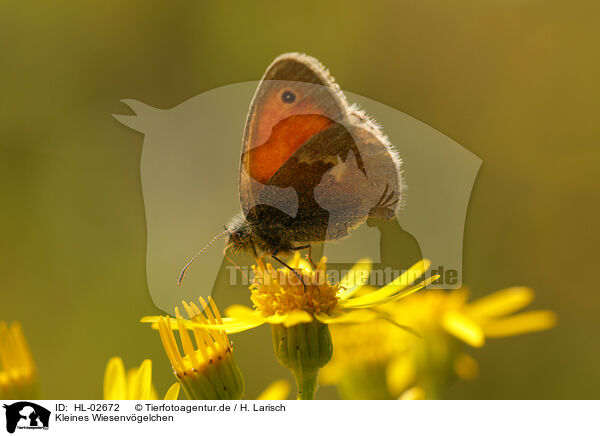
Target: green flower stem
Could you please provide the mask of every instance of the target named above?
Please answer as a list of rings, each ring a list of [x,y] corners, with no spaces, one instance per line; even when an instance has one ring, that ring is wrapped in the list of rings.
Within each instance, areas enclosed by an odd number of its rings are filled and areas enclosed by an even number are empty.
[[[297,400],[312,400],[315,398],[315,394],[318,387],[317,380],[318,374],[318,370],[313,373],[309,375],[304,373],[302,376],[298,377],[294,375],[297,385]]]

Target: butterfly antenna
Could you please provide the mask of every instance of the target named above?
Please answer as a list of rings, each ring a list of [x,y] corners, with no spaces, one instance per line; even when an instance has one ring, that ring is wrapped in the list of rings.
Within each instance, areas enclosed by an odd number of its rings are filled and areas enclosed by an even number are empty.
[[[180,287],[185,275],[185,274],[187,270],[196,259],[208,248],[218,239],[228,232],[228,230],[224,230],[218,234],[208,243],[190,260],[188,262],[183,268],[179,276],[177,283]]]

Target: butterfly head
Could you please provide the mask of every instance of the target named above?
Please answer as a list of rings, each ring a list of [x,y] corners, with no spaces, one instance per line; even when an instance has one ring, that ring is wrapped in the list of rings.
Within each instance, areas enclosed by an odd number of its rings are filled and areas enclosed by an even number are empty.
[[[231,222],[226,227],[228,235],[227,246],[233,253],[246,252],[251,252],[255,246],[255,240],[251,225],[241,215],[233,218]]]

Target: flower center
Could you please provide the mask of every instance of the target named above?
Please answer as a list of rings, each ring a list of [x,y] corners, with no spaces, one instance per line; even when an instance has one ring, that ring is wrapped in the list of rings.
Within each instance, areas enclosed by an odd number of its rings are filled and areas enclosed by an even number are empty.
[[[254,282],[251,286],[251,299],[255,306],[264,316],[281,315],[296,311],[305,311],[311,314],[318,313],[330,313],[338,304],[338,292],[342,287],[338,284],[332,285],[326,278],[326,260],[324,257],[319,263],[314,271],[308,267],[297,268],[293,272],[287,268],[274,269],[271,264],[264,265],[262,261],[258,261],[258,267],[253,267],[254,273]]]

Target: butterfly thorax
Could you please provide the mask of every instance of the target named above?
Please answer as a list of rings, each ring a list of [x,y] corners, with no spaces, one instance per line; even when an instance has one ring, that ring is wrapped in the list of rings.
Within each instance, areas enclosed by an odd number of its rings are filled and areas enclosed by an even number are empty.
[[[325,230],[327,223],[327,216],[296,217],[292,217],[281,211],[267,205],[258,205],[245,216],[241,213],[235,216],[226,227],[229,233],[227,245],[233,253],[245,252],[253,255],[281,253],[288,253],[300,246],[317,242],[325,241]],[[305,220],[310,220],[313,225],[307,225]],[[315,221],[321,222],[320,226]]]
[[[227,226],[229,234],[227,245],[233,253],[247,253],[256,256],[260,254],[272,254],[278,252],[286,252],[290,250],[292,245],[283,238],[281,234],[275,228],[269,232],[268,228],[269,224],[264,222],[249,220],[244,215],[240,213],[233,218]]]

